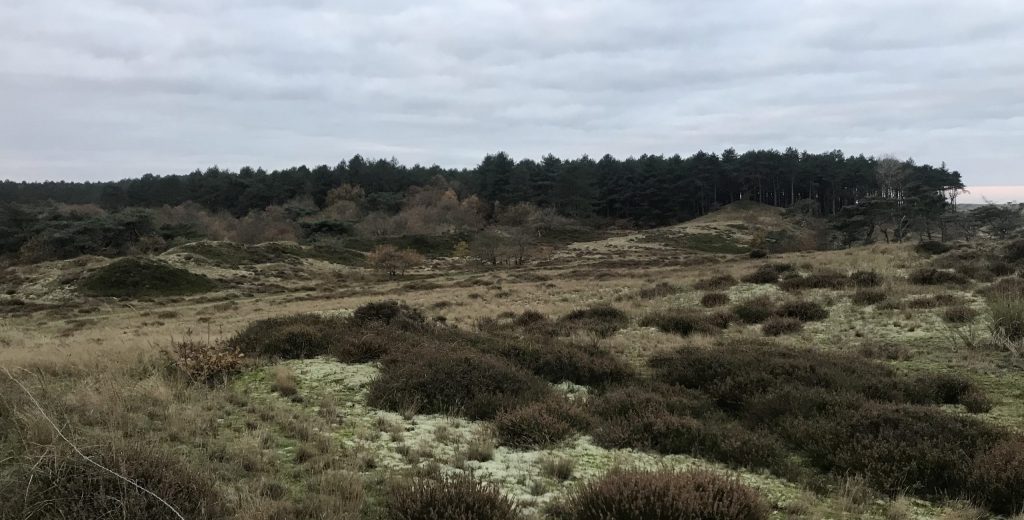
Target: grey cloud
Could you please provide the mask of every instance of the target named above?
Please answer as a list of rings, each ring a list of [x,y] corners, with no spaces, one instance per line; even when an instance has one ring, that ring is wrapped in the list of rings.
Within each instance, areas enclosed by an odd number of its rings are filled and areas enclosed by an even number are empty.
[[[975,184],[1016,184],[1024,139],[1024,4],[1010,0],[801,0],[787,3],[774,0],[438,0],[433,2],[290,0],[9,0],[0,5],[0,178],[109,179],[145,173],[177,173],[213,164],[234,168],[247,164],[275,167],[336,162],[355,153],[452,166],[471,166],[486,153],[504,148],[515,156],[686,153],[706,149],[794,146],[816,151],[841,148],[850,153],[896,153],[929,162],[945,161]]]

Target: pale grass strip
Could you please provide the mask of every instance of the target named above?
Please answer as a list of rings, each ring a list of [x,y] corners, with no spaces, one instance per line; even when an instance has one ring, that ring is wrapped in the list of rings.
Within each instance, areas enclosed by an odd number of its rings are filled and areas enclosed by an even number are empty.
[[[100,469],[122,480],[156,499],[174,513],[180,520],[187,520],[175,507],[159,496],[128,478],[98,463],[86,455],[69,439],[65,436],[53,420],[52,421],[43,408],[21,381],[14,377],[8,369],[4,368],[4,372],[11,380],[17,384],[33,403],[43,417],[51,426],[56,433],[62,439],[81,457],[86,461]]]

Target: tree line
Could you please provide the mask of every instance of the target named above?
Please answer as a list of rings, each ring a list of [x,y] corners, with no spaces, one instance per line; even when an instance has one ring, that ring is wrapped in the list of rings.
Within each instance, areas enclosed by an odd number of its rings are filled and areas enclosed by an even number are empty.
[[[959,171],[887,157],[849,156],[838,150],[822,153],[799,152],[794,148],[745,151],[741,154],[730,148],[719,154],[700,151],[688,157],[653,155],[617,159],[609,155],[596,160],[586,156],[567,160],[550,155],[538,160],[513,158],[503,152],[488,155],[475,168],[461,169],[404,165],[395,160],[368,160],[359,155],[333,166],[299,167],[270,171],[246,167],[234,172],[216,167],[183,175],[152,175],[112,182],[1,182],[0,203],[32,203],[51,201],[68,204],[95,204],[107,210],[141,207],[177,206],[190,201],[212,212],[226,211],[238,217],[304,197],[320,208],[328,205],[328,193],[345,184],[362,190],[368,210],[392,214],[400,210],[409,188],[430,186],[440,179],[456,190],[460,198],[476,196],[493,209],[525,202],[574,218],[598,217],[628,221],[638,226],[666,225],[696,217],[729,203],[743,199],[786,208],[801,203],[808,211],[833,216],[857,207],[859,221],[897,219],[895,234],[901,233],[919,215],[946,211],[964,187]]]

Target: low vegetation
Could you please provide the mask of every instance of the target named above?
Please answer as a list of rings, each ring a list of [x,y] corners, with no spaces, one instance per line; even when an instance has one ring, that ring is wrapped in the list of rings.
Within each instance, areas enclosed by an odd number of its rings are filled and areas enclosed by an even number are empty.
[[[79,282],[79,288],[88,295],[127,298],[134,298],[191,295],[210,291],[216,288],[217,284],[205,276],[155,260],[132,257],[117,260],[89,274]]]

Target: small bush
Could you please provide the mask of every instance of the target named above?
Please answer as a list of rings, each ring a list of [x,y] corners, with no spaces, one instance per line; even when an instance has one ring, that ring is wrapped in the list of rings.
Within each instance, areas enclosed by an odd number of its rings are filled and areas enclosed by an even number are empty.
[[[172,266],[164,262],[133,257],[120,259],[98,269],[87,276],[78,285],[88,295],[131,298],[190,295],[210,291],[216,288],[217,284],[205,276]]]
[[[661,282],[653,286],[641,289],[638,293],[638,298],[647,300],[664,297],[678,293],[681,289],[675,286],[665,282]]]
[[[853,304],[865,306],[878,304],[889,298],[885,291],[874,289],[859,289],[850,297]]]
[[[774,316],[766,320],[762,325],[762,332],[767,336],[777,336],[799,332],[803,329],[803,321],[797,318],[780,316]]]
[[[1006,245],[1003,251],[1003,259],[1007,262],[1016,263],[1024,261],[1024,239],[1018,239]]]
[[[228,342],[228,347],[235,349],[249,356],[262,356],[286,359],[301,359],[327,354],[332,345],[341,341],[341,333],[345,324],[342,318],[325,317],[312,314],[300,314],[261,320],[254,322],[231,338]]]
[[[575,460],[569,457],[555,456],[549,456],[541,461],[541,470],[544,475],[555,480],[562,482],[569,480],[573,475],[575,468]]]
[[[857,351],[861,356],[870,359],[893,361],[910,359],[911,355],[907,347],[901,344],[886,342],[873,341],[862,344]]]
[[[773,284],[778,282],[781,274],[770,266],[765,265],[746,275],[741,278],[741,281],[745,283],[760,284]]]
[[[733,276],[728,274],[724,274],[702,279],[693,284],[693,288],[697,290],[722,290],[727,289],[737,284],[738,280]]]
[[[874,271],[856,271],[850,275],[850,280],[856,288],[869,288],[881,286],[883,280],[881,275]]]
[[[719,329],[709,321],[708,316],[698,311],[682,309],[669,309],[663,311],[653,312],[643,317],[640,322],[641,326],[655,327],[664,332],[677,334],[681,336],[686,336],[696,333],[712,333]]]
[[[919,285],[964,285],[969,283],[969,279],[965,276],[959,273],[952,271],[941,270],[932,268],[920,268],[911,272],[908,277],[909,282]]]
[[[768,256],[768,254],[765,250],[761,249],[752,249],[748,254],[749,257],[753,259],[759,259],[764,258]]]
[[[971,481],[974,499],[996,513],[1007,515],[1015,515],[1024,511],[1024,463],[1024,438],[1014,437],[1002,441],[983,453],[974,460],[971,470]]]
[[[174,341],[168,351],[174,368],[189,379],[196,382],[209,383],[223,382],[230,376],[241,370],[245,356],[240,351],[228,347],[220,343],[210,343],[188,339],[179,341]]]
[[[952,247],[945,243],[932,240],[930,241],[923,241],[914,246],[914,250],[920,254],[928,256],[943,254],[950,251]]]
[[[779,285],[780,288],[787,291],[795,291],[807,289],[826,289],[839,290],[847,287],[852,283],[850,278],[843,274],[836,271],[824,270],[823,271],[815,272],[802,277],[792,277],[782,280]]]
[[[551,391],[545,381],[499,357],[460,347],[439,345],[430,349],[401,349],[384,358],[380,374],[369,387],[368,402],[373,406],[398,412],[439,413],[452,413],[475,419],[491,419],[497,414],[529,402],[541,400],[549,396]]]
[[[498,414],[493,420],[499,441],[504,445],[522,449],[545,447],[561,441],[586,428],[589,423],[589,417],[577,405],[562,398],[552,398],[547,400],[529,404]]]
[[[497,486],[482,483],[467,476],[448,476],[437,480],[419,479],[393,486],[386,499],[382,516],[384,520],[517,520],[523,518],[518,505],[501,493]]]
[[[553,517],[563,520],[615,519],[620,520],[763,520],[768,518],[769,508],[759,494],[734,478],[727,478],[708,471],[677,472],[668,470],[653,471],[633,470],[615,470],[596,480],[583,484],[569,492],[566,498],[552,508]]]
[[[355,310],[352,317],[354,323],[362,325],[377,324],[395,326],[406,329],[413,329],[420,328],[426,323],[426,319],[420,311],[405,304],[391,300],[375,302],[362,305]]]
[[[570,312],[559,320],[560,324],[571,330],[576,329],[588,330],[602,337],[606,337],[629,324],[629,318],[624,311],[608,305],[602,304]]]
[[[727,305],[730,301],[728,294],[719,292],[705,293],[701,298],[700,303],[703,307],[712,308]]]
[[[942,318],[944,322],[952,324],[964,324],[974,322],[979,315],[979,312],[973,308],[966,305],[954,305],[945,309],[942,314]]]
[[[546,340],[529,338],[522,340],[491,339],[484,337],[467,337],[469,341],[475,342],[480,350],[506,359],[553,383],[568,381],[587,386],[600,386],[629,380],[635,376],[635,370],[617,357],[595,345],[577,345],[555,340]]]
[[[813,321],[820,321],[828,318],[830,312],[817,302],[802,300],[794,300],[786,302],[779,306],[776,312],[780,316],[784,318],[794,318],[804,322]]]
[[[760,296],[735,304],[732,308],[732,313],[741,321],[745,323],[752,324],[762,323],[775,314],[775,304],[766,296]]]

